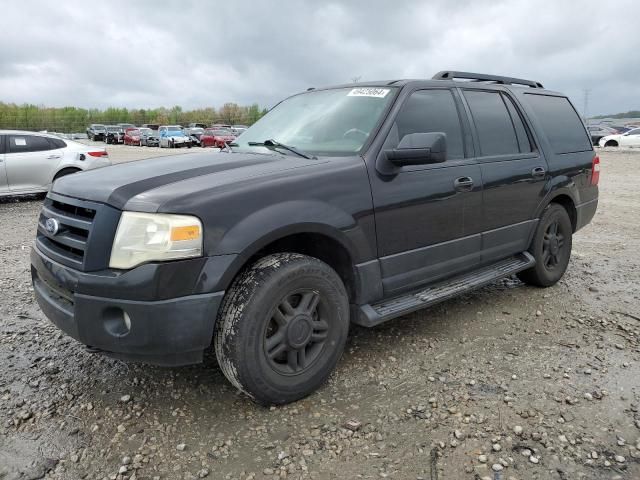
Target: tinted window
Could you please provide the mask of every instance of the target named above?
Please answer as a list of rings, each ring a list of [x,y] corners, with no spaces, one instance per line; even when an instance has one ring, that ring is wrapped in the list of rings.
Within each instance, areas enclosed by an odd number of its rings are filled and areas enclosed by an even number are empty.
[[[33,152],[51,150],[55,148],[48,140],[46,137],[27,135],[9,135],[9,146],[8,150],[10,153]]]
[[[635,130],[630,130],[628,133],[628,135],[640,135],[640,129],[633,129]]]
[[[466,90],[464,95],[469,105],[479,139],[481,155],[485,156],[515,154],[521,152],[513,122],[501,95],[499,92],[479,91]]]
[[[413,133],[421,133],[442,132],[446,134],[447,148],[447,158],[452,159],[464,158],[463,139],[459,116],[452,93],[448,90],[422,90],[413,93],[403,106],[397,117],[388,142],[390,147],[396,146],[405,135]]]
[[[502,94],[503,99],[506,105],[512,120],[515,129],[520,151],[521,153],[525,153],[533,151],[532,143],[523,119],[522,116],[515,105],[513,101],[508,95]]]
[[[50,138],[48,139],[51,144],[53,148],[64,148],[68,145],[62,139],[54,138]]]
[[[591,142],[585,131],[583,124],[577,113],[567,98],[535,94],[526,94],[526,98],[539,121],[543,131],[549,142],[554,152],[559,154],[592,150]]]

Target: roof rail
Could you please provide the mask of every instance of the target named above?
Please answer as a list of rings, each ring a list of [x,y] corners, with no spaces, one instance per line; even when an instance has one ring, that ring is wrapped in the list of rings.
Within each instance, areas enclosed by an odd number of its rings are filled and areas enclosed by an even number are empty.
[[[516,85],[521,85],[528,86],[532,88],[544,88],[541,82],[516,78],[468,72],[452,71],[440,71],[431,78],[438,80],[443,80],[466,79],[476,81],[482,81],[495,82],[499,84]]]

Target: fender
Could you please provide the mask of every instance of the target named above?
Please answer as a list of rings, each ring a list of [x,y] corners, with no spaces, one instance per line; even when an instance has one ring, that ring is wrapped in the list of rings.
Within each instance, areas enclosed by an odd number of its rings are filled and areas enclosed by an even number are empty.
[[[536,219],[540,218],[544,209],[553,201],[553,199],[561,195],[565,195],[569,197],[575,206],[580,205],[579,195],[579,191],[572,178],[564,175],[560,175],[551,179],[545,190],[546,193],[536,209],[534,217]]]
[[[294,200],[271,205],[256,211],[227,230],[209,255],[224,255],[235,254],[236,258],[229,266],[222,279],[221,284],[224,288],[254,254],[275,241],[291,235],[305,233],[318,233],[333,239],[346,249],[354,265],[375,258],[374,247],[363,226],[352,216],[333,205],[317,200]]]

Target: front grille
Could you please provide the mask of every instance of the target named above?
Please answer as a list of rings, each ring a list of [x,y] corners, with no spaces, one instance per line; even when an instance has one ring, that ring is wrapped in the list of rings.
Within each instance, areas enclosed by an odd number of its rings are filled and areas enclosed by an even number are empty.
[[[101,204],[50,193],[45,200],[39,219],[36,245],[43,253],[53,260],[81,271],[96,270],[107,268],[111,244],[119,216],[119,211],[105,205]],[[47,223],[48,219],[54,219],[58,225],[58,232],[47,231]]]

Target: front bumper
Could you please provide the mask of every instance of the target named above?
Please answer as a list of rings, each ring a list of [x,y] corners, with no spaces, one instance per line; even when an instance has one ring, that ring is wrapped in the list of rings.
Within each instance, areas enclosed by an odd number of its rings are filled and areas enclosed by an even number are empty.
[[[32,281],[37,302],[45,314],[56,326],[75,339],[84,344],[118,358],[168,366],[182,365],[201,362],[204,351],[211,343],[216,315],[225,291],[206,293],[202,288],[211,285],[210,277],[205,286],[196,272],[204,272],[205,276],[213,271],[220,271],[221,265],[229,260],[224,257],[215,257],[145,265],[126,272],[105,271],[99,272],[81,272],[55,262],[44,255],[36,248],[32,248],[31,255]]]

